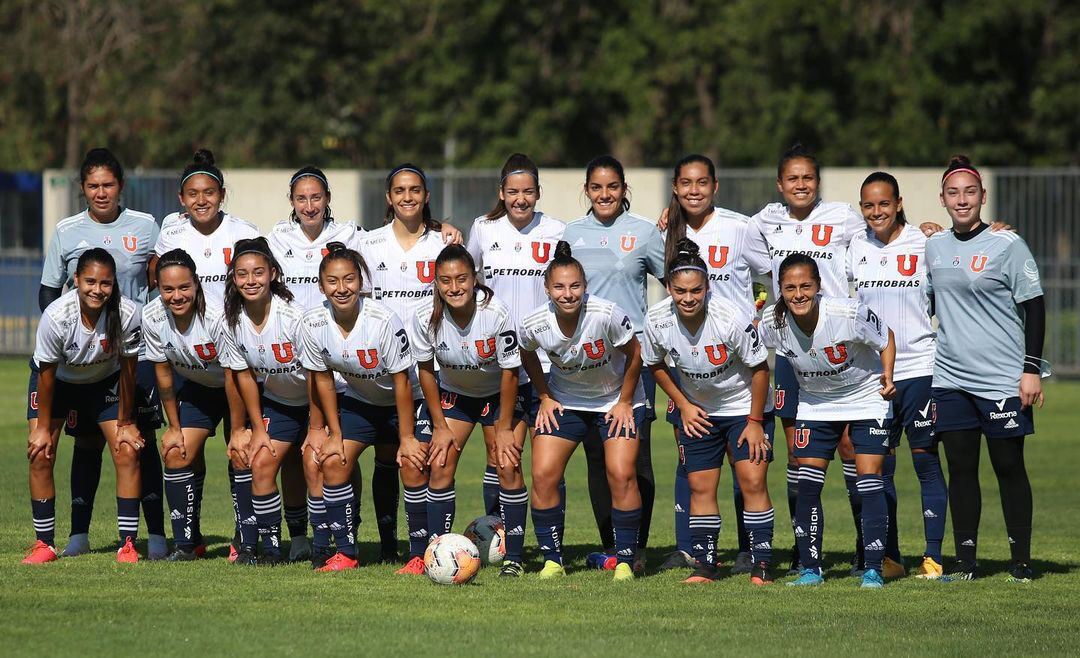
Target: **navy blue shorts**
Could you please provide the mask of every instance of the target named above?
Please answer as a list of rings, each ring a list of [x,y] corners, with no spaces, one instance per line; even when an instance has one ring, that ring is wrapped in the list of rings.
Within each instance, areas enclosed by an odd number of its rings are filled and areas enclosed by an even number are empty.
[[[209,430],[209,436],[216,436],[216,427],[224,421],[225,441],[230,439],[230,420],[228,406],[224,388],[209,387],[184,378],[176,393],[181,428],[197,428]]]
[[[137,423],[140,428],[155,429],[161,427],[160,404],[157,392],[154,363],[140,360],[136,372],[136,387]],[[31,357],[27,401],[27,419],[37,418],[36,392],[39,369]],[[83,419],[90,419],[80,425],[77,419],[74,425],[65,424],[66,434],[70,436],[100,435],[100,430],[89,414],[83,414]],[[112,419],[117,418],[115,413]]]
[[[732,462],[744,461],[750,458],[749,444],[744,443],[741,447],[737,446],[738,439],[747,424],[746,415],[724,417],[718,416],[709,416],[709,422],[713,425],[706,436],[695,438],[683,433],[680,413],[676,408],[668,418],[674,418],[673,427],[678,445],[680,462],[688,472],[694,472],[721,468],[725,455],[730,449]],[[774,423],[772,412],[764,414],[763,432],[767,439],[771,437],[768,428]],[[773,461],[773,452],[770,446],[768,453],[768,463]]]
[[[266,432],[272,439],[289,443],[302,444],[306,437],[308,427],[309,411],[309,405],[293,406],[262,397],[262,418]]]
[[[657,418],[655,406],[656,390],[656,381],[650,368],[643,367],[641,371],[640,378],[646,400],[645,410],[646,410],[645,422],[650,423]],[[643,337],[639,335],[639,341]]]
[[[399,421],[396,405],[383,406],[373,405],[343,394],[338,394],[338,404],[343,438],[367,444],[380,445],[399,445]],[[428,443],[432,439],[430,420],[422,402],[416,399],[414,406],[416,410],[414,435],[421,443]]]
[[[892,431],[888,421],[881,423],[876,420],[859,420],[855,421],[797,421],[795,426],[794,455],[798,458],[816,458],[832,460],[845,428],[849,428],[849,435],[856,454],[887,455],[892,447],[890,435]]]
[[[938,433],[949,431],[979,429],[988,439],[1020,437],[1034,433],[1033,408],[1021,409],[1020,397],[1011,397],[996,401],[977,397],[966,392],[952,389],[933,388],[932,392],[935,409],[935,428]]]
[[[81,423],[82,435],[101,432],[96,427],[97,423],[117,420],[118,414],[118,389],[119,371],[98,382],[80,384],[67,383],[57,378],[55,382],[51,412],[52,418],[59,420],[66,419],[65,426],[71,436],[79,436],[73,432]],[[27,420],[38,418],[37,373],[32,372],[28,394]]]
[[[500,394],[482,398],[474,397],[440,389],[440,406],[446,418],[474,424],[479,423],[483,426],[493,426],[498,418],[500,411]],[[532,406],[533,390],[531,384],[523,384],[518,389],[513,416],[513,420],[525,420],[528,414],[527,409]],[[419,420],[431,423],[431,420],[427,405],[423,405]]]
[[[932,376],[923,376],[895,382],[897,392],[892,401],[891,438],[893,448],[899,446],[901,434],[906,434],[910,449],[929,449],[935,446],[935,432],[931,386]]]
[[[608,440],[609,424],[605,419],[605,412],[599,412],[565,409],[560,417],[556,411],[556,419],[559,425],[559,429],[553,429],[549,432],[543,433],[537,430],[536,435],[542,434],[562,438],[581,443],[591,431],[595,431],[602,440]],[[633,408],[633,416],[636,430],[630,433],[630,438],[636,439],[638,432],[646,421],[647,413],[644,405]]]
[[[774,412],[776,416],[785,419],[795,419],[799,401],[799,386],[793,369],[787,358],[777,355],[775,360],[774,383]]]

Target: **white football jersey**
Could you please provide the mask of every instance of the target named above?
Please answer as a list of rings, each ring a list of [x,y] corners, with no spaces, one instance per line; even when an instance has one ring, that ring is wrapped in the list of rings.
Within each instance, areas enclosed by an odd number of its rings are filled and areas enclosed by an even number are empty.
[[[263,384],[263,393],[267,398],[286,405],[299,406],[308,404],[306,377],[301,364],[302,341],[300,333],[300,325],[303,312],[300,307],[273,295],[268,317],[260,333],[245,312],[241,310],[236,328],[231,328],[225,320],[222,333],[224,346],[220,358],[221,365],[232,370],[251,369],[257,380]]]
[[[206,301],[207,310],[214,308],[219,310],[223,308],[227,266],[231,261],[235,243],[239,240],[259,237],[259,231],[253,224],[225,213],[219,226],[211,235],[204,235],[195,228],[187,215],[174,213],[164,218],[154,251],[159,257],[168,251],[179,248],[187,252],[195,263]]]
[[[72,289],[48,305],[39,321],[33,358],[38,366],[49,363],[58,364],[56,376],[59,380],[74,384],[94,383],[112,375],[120,368],[120,357],[138,357],[141,341],[139,306],[125,297],[120,297],[121,345],[117,348],[109,344],[107,333],[107,312],[100,313],[94,329],[87,329],[82,322],[78,290]],[[115,294],[120,294],[119,288],[114,288]]]
[[[219,358],[223,350],[223,309],[207,305],[203,318],[195,314],[186,332],[181,332],[176,326],[172,314],[158,296],[143,308],[142,319],[145,347],[145,359],[158,363],[169,362],[177,372],[185,378],[207,387],[220,388],[225,386],[224,371]]]
[[[381,302],[397,315],[404,324],[411,317],[419,306],[433,294],[435,273],[435,259],[445,246],[441,233],[437,231],[426,231],[409,251],[403,249],[394,234],[391,223],[362,235],[360,239],[360,252],[368,268],[371,279],[370,286],[366,282],[364,288],[371,291],[374,299]]]
[[[715,206],[711,217],[698,231],[686,225],[686,237],[697,244],[708,271],[709,287],[714,296],[731,301],[751,314],[756,313],[752,282],[753,276],[769,272],[771,267],[769,253],[760,239],[752,239],[753,233],[749,218],[739,213]]]
[[[305,313],[302,319],[302,365],[307,370],[322,372],[329,370],[342,374],[347,385],[345,394],[373,405],[390,406],[395,404],[392,374],[411,369],[414,363],[407,334],[396,314],[382,303],[361,297],[359,301],[360,308],[354,327],[346,338],[333,320],[333,313],[328,302]]]
[[[452,392],[471,397],[488,397],[499,393],[503,369],[517,369],[521,365],[516,329],[508,308],[495,296],[484,303],[485,295],[478,290],[476,310],[467,327],[461,328],[450,317],[449,311],[445,308],[436,334],[429,326],[432,313],[433,300],[426,301],[410,319],[409,331],[414,357],[417,362],[435,360],[440,367],[439,378],[441,387]]]
[[[766,309],[759,327],[764,343],[778,354],[786,357],[792,365],[800,388],[797,415],[798,420],[849,421],[890,417],[891,404],[879,395],[882,368],[880,354],[887,346],[889,329],[874,312],[856,299],[819,297],[819,315],[816,329],[811,336],[805,335],[788,313],[782,326],[777,326],[773,306]]]
[[[697,334],[691,334],[679,318],[675,302],[669,298],[654,305],[647,311],[642,349],[643,364],[647,367],[664,362],[669,356],[677,371],[681,390],[692,403],[700,407],[710,416],[737,416],[750,414],[752,398],[751,392],[752,368],[766,361],[768,353],[754,326],[752,317],[744,307],[709,293],[705,319]],[[765,409],[771,409],[771,394],[769,394]]]
[[[789,216],[787,205],[772,202],[751,218],[751,236],[758,249],[766,247],[771,259],[774,299],[779,299],[779,284],[778,275],[780,264],[789,254],[802,253],[811,256],[818,264],[822,280],[821,293],[829,297],[849,297],[849,288],[846,269],[847,248],[853,236],[865,230],[866,224],[860,213],[847,203],[819,201],[806,219],[800,221]]]
[[[326,222],[318,238],[313,241],[309,240],[297,220],[287,219],[277,223],[267,236],[272,252],[283,270],[282,279],[294,296],[294,303],[304,311],[320,305],[327,299],[319,289],[319,269],[322,259],[328,252],[326,245],[331,242],[340,242],[352,249],[359,251],[360,236],[365,232],[352,223]]]
[[[868,230],[856,235],[849,247],[849,275],[855,284],[857,298],[876,312],[883,322],[893,330],[897,349],[894,377],[896,381],[933,374],[936,336],[931,324],[925,255],[926,238],[918,228],[909,224],[904,226],[897,238],[887,245],[883,244]]]
[[[620,396],[625,369],[626,356],[618,348],[628,343],[635,334],[633,325],[626,312],[613,303],[591,295],[586,295],[575,331],[572,336],[565,336],[559,328],[553,304],[549,302],[535,309],[523,319],[519,332],[521,348],[530,351],[544,350],[548,355],[552,365],[548,382],[552,396],[566,408],[587,411],[606,412],[617,403]],[[639,378],[633,398],[633,407],[642,406],[646,402]]]

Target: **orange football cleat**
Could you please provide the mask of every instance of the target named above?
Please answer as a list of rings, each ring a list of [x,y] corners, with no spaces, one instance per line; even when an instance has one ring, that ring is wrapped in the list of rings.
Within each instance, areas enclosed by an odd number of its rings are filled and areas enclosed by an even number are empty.
[[[58,560],[58,556],[54,547],[47,544],[38,539],[30,549],[26,556],[21,562],[23,564],[40,564]]]
[[[414,556],[400,569],[396,573],[400,575],[422,575],[426,573],[426,568],[423,558],[418,556]]]
[[[117,552],[116,562],[121,563],[137,563],[139,560],[139,555],[133,544],[131,537],[127,537],[122,547]]]
[[[327,572],[340,571],[358,568],[358,561],[340,552],[338,552],[329,559],[325,565],[315,570],[318,572]]]

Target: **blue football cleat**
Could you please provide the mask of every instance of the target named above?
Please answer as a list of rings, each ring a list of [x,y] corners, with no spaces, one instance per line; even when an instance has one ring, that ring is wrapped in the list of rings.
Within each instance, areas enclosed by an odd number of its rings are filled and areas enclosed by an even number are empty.
[[[879,571],[872,569],[866,569],[863,574],[861,585],[861,588],[872,589],[882,588],[884,584],[884,581]]]
[[[824,580],[817,570],[806,568],[802,569],[798,578],[794,581],[787,583],[787,586],[815,586],[823,584]]]

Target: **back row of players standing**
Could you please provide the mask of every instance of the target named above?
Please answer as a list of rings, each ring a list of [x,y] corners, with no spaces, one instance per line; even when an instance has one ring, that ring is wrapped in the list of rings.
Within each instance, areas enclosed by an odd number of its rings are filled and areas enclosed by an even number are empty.
[[[944,527],[944,483],[926,418],[930,403],[928,377],[933,371],[934,338],[930,330],[926,287],[918,284],[925,277],[926,257],[920,252],[926,238],[910,225],[896,229],[896,207],[891,214],[868,206],[867,189],[873,192],[877,184],[889,189],[877,190],[887,205],[900,203],[898,185],[887,174],[863,185],[865,220],[846,205],[821,202],[816,195],[817,161],[798,149],[786,154],[777,173],[786,204],[772,204],[752,219],[710,205],[716,184],[712,164],[706,158],[692,156],[679,163],[674,173],[672,204],[668,211],[665,259],[664,241],[652,223],[630,213],[621,164],[611,158],[599,158],[587,168],[586,191],[592,203],[592,212],[567,226],[534,210],[539,197],[539,177],[534,165],[525,156],[513,156],[504,168],[496,210],[477,220],[470,234],[468,251],[484,279],[508,308],[502,315],[525,319],[523,334],[543,322],[543,308],[527,319],[529,311],[547,302],[545,266],[560,238],[568,240],[581,264],[589,292],[611,302],[612,316],[621,313],[640,339],[650,326],[644,317],[646,271],[661,279],[678,256],[679,237],[690,237],[704,254],[711,297],[727,300],[747,319],[754,313],[751,275],[771,270],[777,300],[781,280],[779,267],[791,253],[810,255],[820,275],[820,290],[826,298],[846,298],[848,277],[853,276],[861,299],[898,332],[897,381],[921,380],[897,411],[896,428],[906,424],[923,487],[928,549],[921,570],[924,575],[940,575],[940,545]],[[388,178],[387,226],[362,235],[351,224],[341,225],[329,218],[329,185],[318,169],[300,170],[289,185],[295,216],[278,224],[270,234],[269,247],[300,307],[312,308],[327,298],[319,289],[319,267],[332,241],[357,248],[370,274],[370,290],[398,319],[427,319],[435,274],[435,261],[445,245],[427,209],[424,174],[414,167],[399,167]],[[228,264],[237,241],[257,236],[254,226],[218,212],[225,187],[219,171],[211,163],[196,162],[186,170],[180,194],[187,216],[173,216],[165,221],[155,251],[159,257],[177,246],[191,254],[202,280],[208,308],[221,308]],[[612,491],[618,501],[597,505],[603,486],[595,486],[593,461],[603,464],[603,439],[600,460],[590,459],[590,491],[605,548],[618,543],[616,562],[642,569],[653,488],[646,418],[642,413],[633,419],[640,447],[631,461],[635,461],[637,498]],[[697,564],[694,580],[715,579],[714,556],[702,545],[715,547],[716,513],[697,514],[688,492],[694,490],[694,503],[699,503],[701,482],[711,480],[689,472],[681,434],[681,461],[676,480],[676,509],[691,510],[686,521],[677,518],[678,550],[674,560],[693,552],[686,565]],[[772,505],[763,497],[764,475],[739,477],[736,484],[745,483],[756,509],[740,509],[740,562],[750,562],[755,568],[754,582],[767,582],[771,558]],[[411,539],[422,540],[428,527],[418,518],[436,510],[440,519],[453,519],[453,476],[430,489],[417,473],[411,487],[403,471]],[[874,556],[868,570],[879,574],[882,569],[877,534],[887,523],[888,514],[883,511],[882,459],[870,463],[865,474],[855,468],[849,479],[859,484],[850,488],[854,507],[862,492],[873,501]],[[566,502],[555,497],[556,506],[538,505],[534,489],[534,522],[547,559],[542,576],[561,573],[561,556],[551,538],[561,536],[561,510]],[[524,524],[524,482],[509,483],[508,478],[488,478],[499,460],[493,434],[489,438],[489,475],[485,477],[485,496],[491,479],[502,479],[503,516],[514,506],[514,519],[506,519],[508,531],[520,533]],[[799,381],[784,358],[777,359],[776,410],[782,418],[796,418]],[[819,475],[805,466],[803,478],[793,457],[789,457],[789,507],[794,518],[800,480],[824,480],[823,466]],[[804,397],[843,398],[845,377],[838,372],[808,388]],[[800,581],[808,580],[807,572],[819,573],[820,536],[804,551]],[[672,302],[665,300],[648,314],[671,328],[675,315]],[[507,576],[520,574],[520,542],[510,541]],[[859,316],[861,307],[826,302],[825,313]],[[809,438],[811,430],[805,422],[798,428],[785,420],[789,447],[800,447],[794,439],[797,431]],[[423,541],[412,541],[409,563],[403,571],[414,572]],[[465,391],[442,390],[440,408],[454,407],[452,397]],[[544,372],[551,368],[538,342],[522,340],[540,355]],[[706,462],[689,466],[717,475],[720,463]],[[352,500],[352,492],[333,487],[334,500]],[[646,365],[661,364],[645,340]],[[651,377],[642,376],[651,401],[656,387]],[[610,412],[583,401],[581,412]],[[619,502],[640,500],[635,511],[619,508]],[[814,421],[813,402],[807,404],[802,420]],[[796,537],[807,534],[804,525],[792,519]],[[393,459],[397,445],[378,458],[383,464]],[[755,529],[760,537],[767,524],[769,540],[752,542]],[[197,226],[212,226],[217,217],[222,217],[216,229],[204,234]],[[530,393],[524,386],[519,405],[527,406]],[[449,523],[432,524],[432,532],[449,530]],[[668,351],[664,354],[681,370],[680,358]],[[468,432],[452,438],[459,450]],[[309,512],[322,512],[309,494]],[[267,509],[267,499],[256,500],[256,517],[260,507]],[[715,477],[711,479],[713,507],[715,509]],[[736,489],[737,507],[741,508],[742,492]],[[413,397],[422,397],[414,380]],[[783,355],[796,359],[796,352],[789,349]],[[396,516],[396,477],[394,482],[394,516]],[[881,337],[885,325],[877,323],[877,332]],[[868,484],[862,476],[879,476]],[[565,392],[553,394],[564,403]],[[671,348],[676,342],[654,343]],[[637,392],[628,402],[639,403]],[[834,342],[843,351],[843,339]],[[924,420],[914,419],[916,409]],[[521,384],[529,381],[522,373]]]

